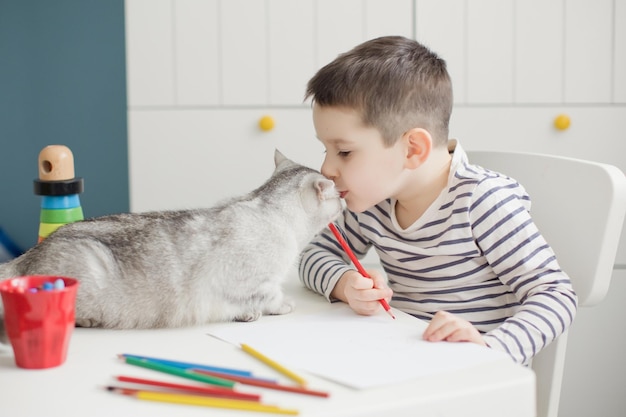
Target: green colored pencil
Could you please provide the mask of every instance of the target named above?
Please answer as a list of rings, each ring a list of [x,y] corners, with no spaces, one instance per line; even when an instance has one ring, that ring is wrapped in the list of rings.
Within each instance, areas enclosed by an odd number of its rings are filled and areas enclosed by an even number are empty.
[[[131,357],[123,357],[123,360],[128,364],[137,366],[181,377],[222,387],[233,388],[235,384],[235,382],[220,378],[207,375],[200,374],[176,367],[154,362],[144,359],[139,359]]]

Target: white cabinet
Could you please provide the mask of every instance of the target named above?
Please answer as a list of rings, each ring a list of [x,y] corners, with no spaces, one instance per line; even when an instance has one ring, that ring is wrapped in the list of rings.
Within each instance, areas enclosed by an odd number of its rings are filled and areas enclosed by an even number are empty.
[[[452,135],[460,138],[467,149],[510,149],[566,155],[611,163],[626,171],[626,141],[621,140],[626,129],[626,0],[552,0],[393,0],[126,0],[126,11],[131,199],[131,210],[203,205],[230,194],[246,191],[257,183],[262,169],[271,157],[275,141],[306,150],[315,141],[311,120],[296,109],[308,114],[309,105],[302,102],[306,84],[315,71],[337,55],[374,36],[394,34],[418,38],[446,59],[453,80],[456,106],[451,123]],[[177,187],[175,199],[160,199],[153,196],[169,178],[175,183],[186,184],[208,178],[223,178],[224,173],[236,166],[255,175],[231,175],[225,185],[205,184],[202,195]],[[573,120],[570,129],[561,132],[553,128],[553,119],[564,112]],[[273,115],[277,127],[269,132],[261,132],[256,125],[263,114]],[[172,176],[162,179],[155,161],[166,165]],[[620,250],[619,263],[626,263],[626,242]],[[167,151],[156,150],[155,143],[166,143]],[[227,166],[217,155],[229,155]],[[232,165],[238,156],[243,165]],[[202,155],[208,158],[203,169]],[[254,157],[242,156],[252,151]]]
[[[320,168],[324,155],[324,148],[315,138],[310,108],[293,109],[274,109],[271,113],[276,122],[275,128],[269,132],[260,131],[256,122],[266,113],[255,109],[197,109],[181,111],[150,109],[129,112],[129,150],[131,205],[132,211],[142,211],[187,208],[209,207],[226,198],[244,194],[260,186],[272,174],[274,149],[278,149],[289,158],[308,166]]]

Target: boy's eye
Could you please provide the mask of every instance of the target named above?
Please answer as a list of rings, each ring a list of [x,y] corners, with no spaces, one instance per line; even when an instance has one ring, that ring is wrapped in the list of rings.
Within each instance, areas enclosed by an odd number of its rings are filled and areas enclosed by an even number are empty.
[[[338,154],[341,158],[345,158],[349,156],[351,152],[352,151],[339,151]]]

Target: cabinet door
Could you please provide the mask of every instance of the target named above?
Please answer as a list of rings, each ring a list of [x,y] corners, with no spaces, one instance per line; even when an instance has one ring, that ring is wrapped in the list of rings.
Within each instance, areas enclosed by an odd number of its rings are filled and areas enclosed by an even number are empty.
[[[173,105],[175,101],[175,89],[173,72],[174,66],[172,20],[173,0],[126,0],[125,5],[126,24],[127,88],[128,103],[129,107],[138,106],[148,106]]]
[[[626,104],[626,0],[615,0],[614,28],[614,46],[613,50],[614,58],[613,74],[614,80],[614,90],[613,103]]]
[[[268,100],[267,27],[265,2],[256,0],[229,0],[220,2],[221,56],[221,77],[223,92],[223,104],[227,106],[240,105],[265,105]]]
[[[315,43],[314,0],[268,0],[268,16],[269,48],[268,52],[269,66],[269,105],[302,105],[306,84],[316,71],[315,62]]]
[[[320,68],[334,59],[341,53],[348,51],[364,40],[364,27],[363,23],[364,3],[360,0],[317,0],[316,5],[316,14],[317,18],[316,35],[317,44],[316,59],[316,67]]]
[[[566,20],[565,25],[565,103],[610,103],[612,98],[612,86],[613,0],[596,0],[592,2],[585,0],[566,0],[565,7]]]
[[[563,61],[563,14],[564,0],[558,0],[547,1],[541,0],[525,0],[515,2],[514,7],[515,16],[514,99],[516,103],[561,103],[563,99],[563,76],[564,72]]]
[[[387,0],[365,0],[364,4],[365,10],[365,39],[371,39],[382,36],[393,35],[403,36],[409,38],[413,38],[413,0],[395,0],[391,2]]]
[[[454,97],[455,104],[467,103],[467,88],[466,65],[467,60],[466,45],[466,9],[466,0],[416,0],[415,16],[416,26],[416,40],[427,46],[447,62],[447,68],[453,83]]]
[[[131,210],[135,212],[154,210],[206,207],[211,206],[226,198],[244,194],[261,185],[270,175],[274,167],[273,159],[274,149],[278,149],[288,158],[316,169],[320,169],[325,150],[315,136],[310,108],[272,110],[270,114],[276,121],[275,128],[267,133],[258,129],[258,119],[267,112],[259,109],[188,109],[184,111],[160,110],[138,110],[129,112],[129,127],[130,197]]]
[[[174,4],[174,26],[175,30],[174,41],[176,56],[175,74],[176,84],[176,104],[184,106],[192,106],[205,105],[214,106],[220,104],[219,75],[220,64],[219,55],[219,25],[218,0],[176,0]]]
[[[472,104],[499,103],[513,103],[513,31],[514,23],[512,2],[499,0],[484,0],[479,2],[470,1],[467,4],[467,101]]]

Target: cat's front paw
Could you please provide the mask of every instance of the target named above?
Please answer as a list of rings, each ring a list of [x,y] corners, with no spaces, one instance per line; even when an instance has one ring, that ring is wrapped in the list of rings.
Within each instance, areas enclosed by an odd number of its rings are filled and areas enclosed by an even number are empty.
[[[80,318],[76,317],[75,322],[76,327],[91,328],[98,327],[102,327],[100,322],[96,321],[95,319],[85,318]]]
[[[254,311],[250,312],[244,313],[234,318],[234,321],[245,322],[250,322],[258,320],[261,316],[263,314],[259,311]]]
[[[268,310],[266,313],[270,315],[280,315],[287,314],[294,310],[295,306],[295,302],[294,301],[286,298],[278,308],[272,310]]]

